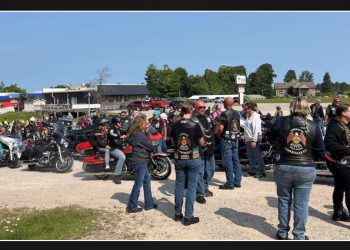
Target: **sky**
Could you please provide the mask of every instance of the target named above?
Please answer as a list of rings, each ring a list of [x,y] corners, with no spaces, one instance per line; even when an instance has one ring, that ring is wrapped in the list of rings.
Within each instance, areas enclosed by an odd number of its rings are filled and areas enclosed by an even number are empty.
[[[0,12],[0,80],[7,85],[15,83],[29,92],[60,84],[71,84],[84,83],[97,78],[97,71],[105,67],[109,69],[108,83],[136,84],[145,82],[144,77],[148,66],[154,63],[159,70],[166,64],[172,69],[183,67],[192,75],[203,75],[206,68],[217,71],[221,65],[235,66],[244,65],[248,75],[265,63],[271,64],[276,75],[274,82],[282,82],[287,71],[291,69],[296,71],[297,78],[305,69],[313,73],[315,83],[321,83],[325,73],[329,72],[332,82],[350,82],[350,12],[138,12],[133,12]]]

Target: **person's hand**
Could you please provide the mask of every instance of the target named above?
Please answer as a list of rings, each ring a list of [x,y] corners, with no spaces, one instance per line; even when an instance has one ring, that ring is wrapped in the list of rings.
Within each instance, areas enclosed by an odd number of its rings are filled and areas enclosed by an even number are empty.
[[[108,145],[106,145],[106,149],[110,149],[111,147]]]
[[[251,143],[251,148],[256,148],[256,143],[257,142],[253,141]]]
[[[128,136],[125,135],[123,135],[119,137],[123,140]]]

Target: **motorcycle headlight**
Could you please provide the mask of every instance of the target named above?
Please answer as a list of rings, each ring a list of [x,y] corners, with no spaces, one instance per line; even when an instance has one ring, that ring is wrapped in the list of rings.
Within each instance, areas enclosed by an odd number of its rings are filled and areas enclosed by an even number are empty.
[[[67,148],[68,148],[69,145],[67,141],[64,141],[63,144],[64,147]]]

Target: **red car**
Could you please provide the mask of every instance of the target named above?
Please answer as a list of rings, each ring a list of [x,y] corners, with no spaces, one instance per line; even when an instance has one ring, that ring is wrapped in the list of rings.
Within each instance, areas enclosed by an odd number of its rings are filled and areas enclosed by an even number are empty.
[[[148,111],[150,108],[150,103],[147,101],[133,101],[127,105],[127,109],[136,110],[144,110]]]

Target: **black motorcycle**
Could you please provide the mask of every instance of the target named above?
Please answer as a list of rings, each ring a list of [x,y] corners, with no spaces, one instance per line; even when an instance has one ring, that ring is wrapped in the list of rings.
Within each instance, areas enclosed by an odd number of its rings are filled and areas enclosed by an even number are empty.
[[[53,168],[59,173],[64,173],[69,171],[73,167],[74,160],[71,154],[68,149],[68,143],[65,138],[66,134],[66,126],[63,124],[56,123],[58,124],[53,124],[50,128],[49,135],[42,139],[38,139],[34,141],[28,139],[26,143],[26,148],[21,157],[21,161],[25,164],[27,164],[30,170],[37,170],[41,168]]]

